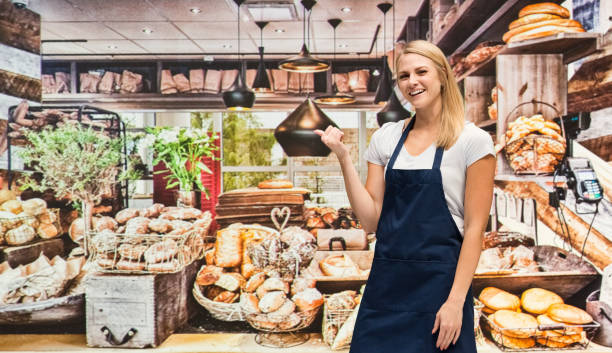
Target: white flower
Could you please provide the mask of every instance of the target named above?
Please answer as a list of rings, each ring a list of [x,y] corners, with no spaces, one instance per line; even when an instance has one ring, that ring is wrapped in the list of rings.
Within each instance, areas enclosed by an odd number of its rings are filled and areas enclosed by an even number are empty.
[[[165,143],[173,143],[178,142],[178,131],[174,129],[170,130],[166,130],[162,131],[159,135],[159,139],[163,141]]]
[[[184,133],[183,134],[184,137],[194,139],[197,137],[197,132],[191,129],[185,129]]]

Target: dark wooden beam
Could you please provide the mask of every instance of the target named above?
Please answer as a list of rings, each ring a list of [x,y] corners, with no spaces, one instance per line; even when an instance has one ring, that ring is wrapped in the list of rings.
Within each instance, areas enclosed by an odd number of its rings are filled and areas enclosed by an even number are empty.
[[[589,112],[598,110],[612,106],[612,54],[590,61],[584,63],[573,76],[568,83],[568,112]]]
[[[595,138],[580,141],[579,143],[590,151],[595,154],[603,160],[607,162],[612,161],[612,135],[602,136]]]
[[[41,102],[42,88],[41,80],[22,75],[17,74],[3,70],[0,70],[0,92],[12,96],[22,98],[33,101]]]
[[[7,45],[34,53],[40,54],[41,39],[40,34],[41,30],[40,26],[41,22],[40,15],[27,9],[17,9],[10,0],[0,0],[0,42]]]

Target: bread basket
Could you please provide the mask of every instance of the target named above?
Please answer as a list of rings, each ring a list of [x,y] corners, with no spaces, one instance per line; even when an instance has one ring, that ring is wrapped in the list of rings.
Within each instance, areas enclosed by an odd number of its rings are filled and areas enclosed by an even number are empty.
[[[50,223],[41,223],[39,219],[42,216],[24,216],[4,217],[0,216],[0,245],[5,243],[11,246],[23,245],[32,242],[38,238],[48,239],[62,235],[62,230],[59,221],[59,209],[54,208],[46,210],[45,214],[49,214]],[[53,227],[53,233],[45,233],[40,227]],[[8,214],[8,212],[3,212]]]
[[[548,118],[536,111],[538,105],[549,107],[554,112],[555,116],[561,116],[560,111],[552,104],[535,100],[518,104],[506,117],[506,142],[504,150],[508,162],[515,174],[547,175],[552,173],[563,158],[566,148],[564,125],[559,126]],[[513,116],[519,108],[526,105],[533,105],[535,114],[528,118],[524,116]]]
[[[192,293],[197,302],[203,307],[216,319],[223,321],[244,321],[244,314],[239,302],[233,303],[226,303],[213,301],[204,296],[198,284],[194,282]]]
[[[271,333],[282,333],[298,331],[311,325],[320,309],[320,305],[319,307],[306,311],[297,311],[283,317],[278,317],[272,318],[265,314],[245,313],[245,319],[252,327],[260,331]]]

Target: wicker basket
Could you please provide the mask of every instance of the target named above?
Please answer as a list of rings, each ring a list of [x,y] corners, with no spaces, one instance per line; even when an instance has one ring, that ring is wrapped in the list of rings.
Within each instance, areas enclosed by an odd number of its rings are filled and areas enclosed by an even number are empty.
[[[273,318],[265,314],[261,314],[245,313],[245,319],[252,327],[260,331],[271,333],[282,333],[298,331],[311,325],[320,309],[320,306],[311,310],[293,313],[284,317]],[[293,324],[294,319],[296,324],[294,326]],[[299,319],[299,323],[297,323],[298,317]]]
[[[337,334],[340,329],[354,311],[357,308],[347,309],[330,309],[327,304],[327,298],[330,296],[324,296],[326,297],[323,314],[322,333],[323,342],[330,347],[332,347]],[[339,350],[348,348],[350,346],[350,342],[346,344],[335,348],[335,350]]]
[[[36,240],[53,238],[62,234],[62,230],[59,218],[59,209],[55,208],[49,208],[46,212],[54,214],[54,220],[50,225],[54,226],[57,231],[53,236],[44,236],[44,233],[38,232],[38,228],[42,225],[37,216],[18,216],[7,218],[0,218],[0,228],[2,232],[0,236],[0,245],[5,243],[11,246],[15,246],[22,245],[33,242]]]
[[[215,318],[222,321],[244,321],[244,315],[243,311],[239,302],[228,304],[229,303],[217,302],[213,301],[205,297],[201,291],[199,286],[195,281],[192,292],[197,302],[208,311]]]

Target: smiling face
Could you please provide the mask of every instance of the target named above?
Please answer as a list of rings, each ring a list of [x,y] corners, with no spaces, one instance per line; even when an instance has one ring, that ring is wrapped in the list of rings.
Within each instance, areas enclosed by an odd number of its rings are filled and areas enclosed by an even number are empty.
[[[437,104],[441,104],[441,90],[442,84],[435,63],[430,59],[421,55],[412,53],[402,54],[398,61],[397,81],[400,89],[404,96],[412,105],[416,109],[422,109]]]

